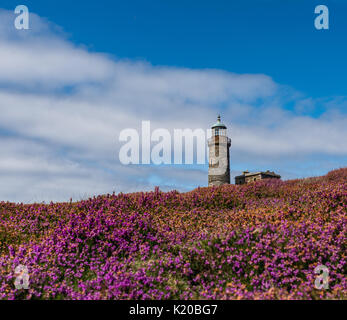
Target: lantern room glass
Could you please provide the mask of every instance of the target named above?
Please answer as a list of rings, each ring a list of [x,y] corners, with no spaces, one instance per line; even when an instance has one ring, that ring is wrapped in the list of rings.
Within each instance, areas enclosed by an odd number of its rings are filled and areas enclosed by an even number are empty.
[[[227,135],[226,130],[227,129],[219,128],[214,128],[213,131],[213,136],[225,136]]]

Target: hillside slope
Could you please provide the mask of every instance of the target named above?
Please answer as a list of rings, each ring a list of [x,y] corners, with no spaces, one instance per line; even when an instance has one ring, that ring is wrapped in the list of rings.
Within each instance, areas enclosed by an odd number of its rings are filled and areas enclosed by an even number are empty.
[[[347,169],[338,169],[322,177],[283,182],[276,180],[259,181],[245,186],[228,185],[217,188],[200,188],[188,193],[169,192],[164,194],[157,189],[153,192],[101,196],[76,203],[38,204],[28,205],[0,202],[0,299],[183,299],[339,299],[347,297],[346,258]],[[20,263],[28,268],[30,280],[29,289],[16,289],[14,285],[15,275],[14,270]],[[329,289],[316,290],[314,269],[319,265],[325,265],[329,270]]]

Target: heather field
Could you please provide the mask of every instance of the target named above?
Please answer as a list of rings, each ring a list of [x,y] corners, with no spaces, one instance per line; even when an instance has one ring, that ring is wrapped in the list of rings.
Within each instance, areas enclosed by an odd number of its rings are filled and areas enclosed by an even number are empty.
[[[79,202],[24,205],[0,202],[0,299],[347,299],[346,255],[347,169],[338,169],[322,177],[291,181],[265,180],[242,186],[229,185],[216,188],[200,188],[188,193],[171,192],[165,193],[157,189],[153,192],[101,196]],[[29,289],[15,289],[14,282],[16,277],[14,269],[20,264],[27,266],[30,278]],[[315,289],[316,275],[313,270],[319,265],[325,265],[329,270],[329,289]]]

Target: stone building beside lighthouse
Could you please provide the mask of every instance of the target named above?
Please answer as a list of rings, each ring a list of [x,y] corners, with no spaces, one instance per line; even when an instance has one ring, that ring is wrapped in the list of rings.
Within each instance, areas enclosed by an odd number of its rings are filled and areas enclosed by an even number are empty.
[[[227,137],[227,128],[221,121],[220,115],[218,117],[217,122],[211,127],[212,131],[212,137],[208,140],[209,154],[208,186],[219,186],[225,184],[230,184],[230,155],[229,151],[231,144],[231,139]]]

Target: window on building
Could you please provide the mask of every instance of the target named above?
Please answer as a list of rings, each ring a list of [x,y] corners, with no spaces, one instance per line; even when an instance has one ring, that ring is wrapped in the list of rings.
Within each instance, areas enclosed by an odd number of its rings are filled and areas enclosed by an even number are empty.
[[[219,145],[216,145],[215,148],[215,156],[218,157],[219,157]]]

